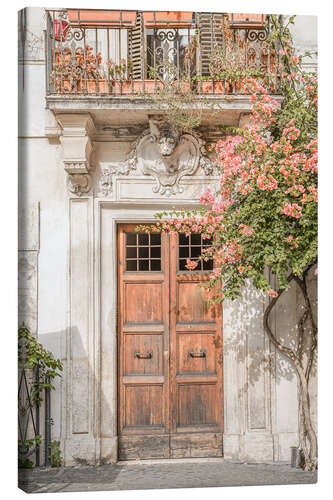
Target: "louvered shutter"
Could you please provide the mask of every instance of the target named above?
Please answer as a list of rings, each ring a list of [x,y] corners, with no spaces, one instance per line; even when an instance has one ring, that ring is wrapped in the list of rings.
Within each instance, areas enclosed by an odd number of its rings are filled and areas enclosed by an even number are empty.
[[[223,13],[198,13],[199,33],[200,54],[201,68],[201,76],[210,76],[209,68],[215,44],[222,49],[223,45],[223,30],[224,28]]]
[[[143,75],[144,71],[144,49],[145,51],[144,42],[144,35],[143,18],[142,13],[138,12],[137,14],[135,27],[128,30],[128,59],[132,61],[133,73],[133,80],[140,80],[144,79]]]

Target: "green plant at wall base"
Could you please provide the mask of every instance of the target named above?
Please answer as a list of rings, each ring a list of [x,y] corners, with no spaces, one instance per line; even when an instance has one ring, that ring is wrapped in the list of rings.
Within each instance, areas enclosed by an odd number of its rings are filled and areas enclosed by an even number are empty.
[[[19,410],[18,409],[20,438],[18,442],[18,466],[22,468],[29,468],[35,465],[29,458],[42,442],[42,436],[38,434],[26,440],[28,427],[24,430],[27,423],[26,414],[41,406],[42,399],[41,394],[45,389],[54,390],[55,388],[52,382],[56,377],[60,377],[63,368],[61,360],[54,358],[53,354],[42,346],[31,333],[27,327],[23,324],[18,331],[18,366],[20,373],[20,388],[18,396]],[[62,456],[56,451],[56,447],[54,444],[51,453],[54,457],[54,464],[58,463]],[[36,370],[38,367],[38,377],[36,377]]]
[[[19,369],[34,369],[38,364],[39,370],[39,382],[34,382],[32,394],[33,402],[35,406],[39,406],[42,400],[41,395],[42,391],[47,388],[54,390],[55,388],[52,382],[55,378],[60,376],[63,369],[62,363],[60,359],[55,359],[52,353],[44,348],[35,338],[30,332],[28,328],[23,324],[18,331],[18,363]]]
[[[36,446],[41,444],[41,435],[36,435],[35,437],[24,442],[20,440],[18,442],[18,468],[33,468],[34,464],[28,457],[32,454]]]
[[[61,467],[63,460],[61,453],[60,446],[60,441],[54,440],[50,442],[49,453],[50,462],[52,467]]]

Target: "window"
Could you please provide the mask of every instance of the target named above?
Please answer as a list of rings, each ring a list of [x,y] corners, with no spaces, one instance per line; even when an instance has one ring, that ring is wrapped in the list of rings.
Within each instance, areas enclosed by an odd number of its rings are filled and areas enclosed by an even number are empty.
[[[128,232],[126,235],[126,271],[161,271],[161,234],[153,233],[148,234],[146,233]]]
[[[184,233],[179,233],[179,257],[178,261],[179,265],[179,271],[191,271],[186,268],[186,264],[187,258],[198,263],[198,265],[193,271],[208,271],[213,269],[213,262],[212,258],[207,261],[202,260],[198,260],[199,257],[204,249],[209,247],[212,243],[211,240],[203,239],[201,234],[193,233],[188,236]]]
[[[149,76],[157,76],[162,79],[174,79],[184,75],[193,74],[195,67],[195,54],[193,53],[189,68],[187,64],[186,55],[186,49],[189,45],[195,34],[195,30],[191,29],[170,27],[161,29],[153,28],[147,28],[147,65],[148,71],[151,67],[155,75]],[[176,68],[177,74],[173,75],[169,74],[171,68]]]

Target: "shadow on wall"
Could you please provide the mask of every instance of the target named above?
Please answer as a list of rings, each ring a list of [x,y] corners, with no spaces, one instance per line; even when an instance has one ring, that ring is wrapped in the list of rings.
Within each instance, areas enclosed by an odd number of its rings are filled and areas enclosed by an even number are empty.
[[[223,307],[228,311],[224,315],[223,328],[229,332],[228,338],[223,347],[226,356],[229,351],[234,353],[238,364],[246,363],[248,374],[248,383],[254,385],[267,369],[274,376],[277,384],[284,380],[292,381],[296,377],[296,373],[291,363],[283,354],[275,355],[275,349],[272,345],[268,348],[269,341],[263,327],[263,316],[267,301],[267,296],[256,289],[250,283],[244,289],[241,297],[233,301],[227,301]],[[285,345],[296,350],[298,334],[297,323],[301,317],[304,306],[304,297],[297,293],[297,285],[293,282],[291,288],[282,295],[270,316],[270,325],[277,338]],[[313,280],[312,271],[310,287],[312,292],[311,297],[315,310],[316,308],[316,280]],[[317,356],[315,358],[311,374],[316,374],[317,366]]]
[[[247,368],[247,383],[254,385],[263,375],[266,370],[274,371],[276,377],[277,383],[282,379],[292,380],[295,376],[295,372],[289,361],[285,358],[276,360],[276,363],[272,363],[273,351],[268,351],[265,339],[266,335],[263,330],[263,315],[265,303],[265,298],[263,294],[250,285],[244,289],[241,298],[225,305],[228,309],[227,322],[224,322],[224,327],[233,333],[223,347],[226,356],[229,350],[235,354],[237,364],[246,364]],[[289,343],[293,342],[294,333],[293,329],[286,330],[284,341]]]
[[[108,403],[114,399],[105,396],[101,388],[101,383],[96,378],[94,369],[89,358],[94,358],[88,351],[82,340],[80,332],[77,326],[73,326],[69,331],[64,330],[40,334],[38,340],[46,349],[51,351],[56,358],[60,358],[63,364],[63,375],[55,380],[55,390],[51,392],[51,416],[54,423],[51,430],[51,440],[60,440],[62,456],[65,457],[71,455],[76,465],[101,465],[114,461],[114,454],[109,456],[97,447],[94,441],[101,436],[101,417],[113,423],[116,434],[102,437],[116,438],[117,416]],[[71,442],[71,449],[69,454],[65,449],[66,441],[71,435],[76,435],[75,443]],[[68,354],[75,351],[75,356]]]

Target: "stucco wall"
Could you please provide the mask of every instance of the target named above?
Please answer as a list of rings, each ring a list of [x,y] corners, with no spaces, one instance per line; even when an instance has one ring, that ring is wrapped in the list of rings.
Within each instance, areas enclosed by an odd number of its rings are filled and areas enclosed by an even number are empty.
[[[19,160],[19,211],[22,235],[24,226],[31,228],[20,241],[20,258],[24,264],[20,272],[21,318],[26,319],[40,341],[64,362],[64,374],[52,395],[53,439],[60,439],[67,464],[116,460],[117,455],[116,392],[116,258],[115,225],[117,221],[151,220],[156,210],[168,206],[198,203],[205,179],[202,171],[184,181],[185,192],[168,199],[153,191],[154,180],[137,172],[114,176],[109,194],[102,193],[100,182],[102,167],[111,163],[121,165],[131,148],[132,141],[104,137],[94,137],[92,167],[93,190],[86,196],[78,197],[69,193],[63,163],[63,148],[60,141],[61,130],[51,111],[45,107],[45,65],[43,48],[44,10],[30,7],[26,12],[27,32],[23,65],[22,52],[19,68],[20,99]],[[224,303],[223,310],[224,365],[224,406],[225,416],[224,453],[226,458],[249,461],[290,460],[290,446],[296,445],[298,439],[297,382],[292,368],[269,344],[262,327],[262,315],[266,299],[249,285],[240,300]],[[276,307],[272,326],[281,337],[295,333],[296,317],[300,302],[297,290],[293,287]],[[315,18],[300,16],[293,27],[297,48],[312,48],[316,45]],[[314,418],[316,414],[316,376],[311,385]],[[310,279],[313,294],[317,279],[312,275]],[[135,111],[131,111],[131,119],[135,124]]]

